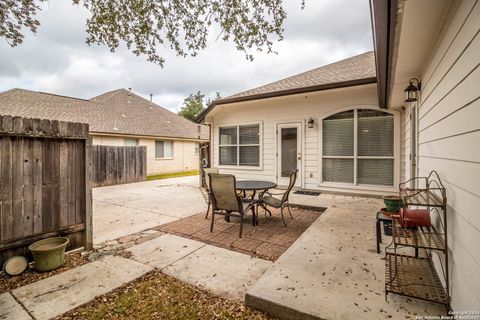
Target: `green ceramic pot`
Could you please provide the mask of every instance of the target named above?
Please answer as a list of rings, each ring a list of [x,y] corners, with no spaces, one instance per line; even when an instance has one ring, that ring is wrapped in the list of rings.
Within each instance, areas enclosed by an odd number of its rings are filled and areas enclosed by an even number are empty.
[[[385,196],[383,197],[384,203],[388,212],[398,212],[400,208],[402,208],[404,205],[402,200],[399,196],[393,195],[388,195],[390,196]]]
[[[64,264],[65,250],[69,242],[69,239],[64,237],[57,237],[53,238],[49,238],[37,241],[29,246],[29,250],[31,251],[34,258],[35,264],[35,269],[40,272],[44,272],[54,270],[58,268]]]

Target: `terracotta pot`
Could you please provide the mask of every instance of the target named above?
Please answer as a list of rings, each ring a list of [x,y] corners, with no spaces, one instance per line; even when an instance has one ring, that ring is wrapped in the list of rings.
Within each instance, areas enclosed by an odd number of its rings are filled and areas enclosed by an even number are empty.
[[[427,227],[431,226],[431,222],[430,213],[428,210],[422,209],[409,210],[405,208],[401,208],[399,212],[399,216],[402,227],[408,227],[423,226]]]

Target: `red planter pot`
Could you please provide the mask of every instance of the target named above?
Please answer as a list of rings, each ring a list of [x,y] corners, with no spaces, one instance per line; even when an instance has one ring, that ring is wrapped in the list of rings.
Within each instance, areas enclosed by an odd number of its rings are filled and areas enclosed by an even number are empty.
[[[399,212],[400,222],[403,227],[408,227],[423,226],[427,227],[431,226],[431,222],[430,213],[428,210],[422,209],[409,210],[405,208],[401,208]]]

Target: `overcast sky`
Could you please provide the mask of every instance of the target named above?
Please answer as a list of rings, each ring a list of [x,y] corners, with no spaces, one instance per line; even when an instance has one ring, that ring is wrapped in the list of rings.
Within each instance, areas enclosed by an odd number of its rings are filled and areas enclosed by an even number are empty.
[[[134,92],[145,97],[152,93],[154,97],[154,102],[173,111],[178,111],[185,97],[198,90],[212,98],[218,90],[223,97],[358,54],[372,50],[372,39],[368,0],[306,0],[306,8],[301,10],[301,0],[284,0],[287,16],[283,41],[274,43],[274,48],[279,54],[255,53],[254,62],[247,61],[243,53],[237,51],[232,44],[217,40],[213,34],[207,48],[196,57],[180,58],[166,48],[161,53],[167,60],[164,68],[146,61],[145,57],[138,57],[123,48],[112,54],[107,47],[86,45],[85,23],[88,13],[81,7],[72,6],[70,0],[49,0],[39,15],[41,25],[36,35],[27,34],[23,44],[13,48],[0,39],[0,91],[4,91],[15,87],[83,98],[90,98],[111,90],[132,87]]]

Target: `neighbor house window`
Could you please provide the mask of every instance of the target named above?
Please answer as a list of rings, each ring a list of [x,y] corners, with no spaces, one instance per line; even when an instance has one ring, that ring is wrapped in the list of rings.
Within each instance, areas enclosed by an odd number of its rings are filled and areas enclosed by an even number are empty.
[[[127,146],[138,146],[139,144],[139,143],[138,139],[131,139],[125,138],[124,141],[124,145]]]
[[[322,125],[323,129],[322,180],[326,182],[342,182],[340,183],[393,186],[394,180],[394,118],[392,114],[380,111],[359,109],[338,113],[324,119]]]
[[[173,141],[155,141],[155,157],[158,158],[172,158],[173,156]]]
[[[247,166],[259,166],[260,162],[260,127],[258,123],[254,125],[247,125],[223,127],[219,127],[219,161],[220,165]]]

